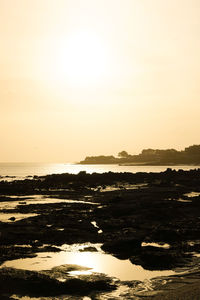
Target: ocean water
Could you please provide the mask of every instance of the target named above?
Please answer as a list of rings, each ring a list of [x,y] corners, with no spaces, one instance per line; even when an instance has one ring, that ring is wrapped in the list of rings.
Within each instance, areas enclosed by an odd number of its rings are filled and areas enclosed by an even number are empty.
[[[0,176],[1,176],[0,180],[7,180],[24,179],[30,176],[35,176],[33,175],[41,176],[51,174],[56,174],[67,173],[76,174],[81,171],[85,171],[88,173],[95,173],[93,172],[102,173],[111,171],[114,172],[130,172],[134,173],[139,172],[160,172],[165,171],[168,167],[176,170],[180,169],[187,170],[199,168],[196,166],[181,165],[177,166],[130,166],[108,165],[85,165],[57,163],[0,163]]]

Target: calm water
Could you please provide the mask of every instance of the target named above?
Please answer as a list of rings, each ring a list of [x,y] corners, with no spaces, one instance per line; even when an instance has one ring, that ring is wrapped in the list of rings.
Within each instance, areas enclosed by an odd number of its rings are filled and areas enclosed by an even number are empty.
[[[63,251],[56,253],[49,252],[37,253],[37,257],[32,258],[18,259],[10,261],[3,263],[1,267],[13,267],[18,269],[33,270],[37,271],[44,270],[48,270],[54,267],[67,264],[74,264],[89,268],[89,271],[73,271],[69,272],[69,275],[85,275],[94,273],[92,272],[103,273],[111,277],[115,277],[121,280],[139,280],[143,281],[147,279],[151,279],[155,277],[162,276],[168,276],[176,274],[173,270],[155,271],[144,270],[141,266],[132,264],[129,260],[120,260],[116,258],[111,255],[106,254],[102,252],[78,252],[78,246],[76,251],[72,248],[75,246],[71,246],[72,250],[68,245],[68,251]]]
[[[139,172],[161,172],[167,170],[168,166],[129,166],[109,165],[82,165],[70,164],[36,163],[0,163],[0,174],[4,179],[6,175],[7,176],[13,176],[13,179],[23,179],[28,176],[32,176],[36,175],[40,176],[50,174],[69,173],[76,174],[82,171],[86,171],[87,173],[91,173],[95,172],[100,173],[112,171],[113,172],[130,172],[134,173]],[[180,169],[187,170],[198,168],[197,166],[189,166],[185,165],[181,166],[170,166],[169,167],[176,170]]]

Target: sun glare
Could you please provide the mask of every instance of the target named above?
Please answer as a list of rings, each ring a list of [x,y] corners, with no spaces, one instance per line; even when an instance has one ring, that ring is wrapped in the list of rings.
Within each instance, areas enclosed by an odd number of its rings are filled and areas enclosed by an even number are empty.
[[[63,37],[53,45],[53,53],[52,58],[50,64],[50,71],[48,75],[54,80],[67,83],[70,87],[77,86],[92,86],[103,82],[105,78],[107,69],[108,61],[106,46],[103,42],[96,34],[89,32],[78,32],[71,35],[67,37]]]

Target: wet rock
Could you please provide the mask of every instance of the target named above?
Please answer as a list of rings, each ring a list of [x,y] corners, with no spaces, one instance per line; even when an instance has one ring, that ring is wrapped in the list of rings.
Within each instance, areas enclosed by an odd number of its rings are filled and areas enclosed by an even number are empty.
[[[43,243],[37,240],[33,240],[35,241],[31,241],[30,244],[32,247],[40,247],[44,244]]]
[[[39,248],[35,247],[37,248],[32,247],[32,248],[34,251],[35,252],[59,252],[61,251],[60,248],[48,245],[47,246],[37,247]]]
[[[58,246],[63,244],[84,243],[101,243],[103,250],[114,255],[119,258],[126,259],[130,257],[134,264],[136,260],[146,268],[154,269],[161,268],[168,268],[179,265],[187,264],[187,258],[185,252],[199,251],[199,245],[193,246],[188,246],[187,241],[198,241],[200,229],[199,208],[200,202],[198,198],[189,204],[175,201],[180,198],[186,193],[199,189],[200,183],[200,170],[179,171],[156,173],[120,173],[90,174],[82,173],[78,175],[64,174],[37,177],[33,180],[29,180],[0,183],[1,201],[8,201],[7,195],[19,195],[18,201],[21,201],[20,195],[26,195],[26,205],[19,205],[12,213],[36,213],[41,215],[15,222],[4,223],[0,221],[0,239],[2,246],[27,245],[32,245],[30,252],[16,249],[9,251],[9,257],[4,251],[2,257],[10,259],[44,251],[43,245]],[[42,194],[48,197],[63,199],[82,199],[88,195],[92,197],[91,201],[101,205],[95,206],[82,203],[65,203],[49,204],[51,203],[28,205],[28,198],[34,194]],[[172,252],[162,252],[158,253],[155,247],[147,252],[141,249],[141,242],[146,240],[151,241],[160,241],[166,243],[170,243]],[[146,183],[145,189],[136,190],[122,189],[118,191],[113,191],[108,193],[94,190],[97,186],[123,186],[129,184]],[[98,235],[98,229],[90,225],[94,219],[103,233]],[[48,251],[59,251],[53,247]],[[84,251],[92,251],[95,249],[89,248]],[[58,231],[57,228],[63,228],[63,231]],[[52,224],[51,228],[46,226]],[[11,197],[9,201],[14,201]]]
[[[78,250],[81,252],[97,252],[97,249],[95,247],[89,246],[91,247],[86,247],[83,249]]]
[[[144,269],[153,270],[164,270],[171,269],[177,267],[183,266],[188,262],[190,257],[189,255],[184,255],[182,252],[181,254],[178,248],[177,251],[169,249],[158,248],[150,246],[145,246],[147,247],[143,247],[141,252],[139,255],[135,256],[130,259],[133,264],[137,264],[142,266]]]
[[[131,238],[133,239],[128,238],[130,239],[122,239],[104,243],[101,248],[106,252],[107,252],[114,255],[115,256],[122,259],[126,259],[135,254],[140,252],[141,248],[141,240],[135,239]]]
[[[112,283],[111,279],[99,276],[87,277],[87,276],[82,279],[68,277],[65,282],[54,279],[47,274],[40,272],[13,269],[11,268],[2,268],[0,271],[0,288],[1,294],[5,295],[6,294],[10,295],[17,294],[23,296],[39,297],[58,296],[67,294],[68,295],[88,295],[91,293],[96,293],[104,291],[110,291],[115,289],[115,285]]]
[[[36,256],[35,252],[37,252],[38,251],[33,251],[30,247],[9,246],[0,246],[0,263],[2,263],[8,260],[10,260],[22,258],[29,258],[36,257]]]
[[[43,273],[49,275],[51,278],[56,279],[61,279],[59,278],[65,279],[69,279],[69,272],[76,271],[84,271],[91,270],[91,268],[86,267],[73,264],[64,264],[66,265],[62,265],[52,268],[51,270],[43,271]]]
[[[162,240],[166,242],[176,242],[181,240],[182,238],[181,231],[175,228],[165,228],[159,229],[161,228],[157,229],[152,233],[152,239],[155,240]]]

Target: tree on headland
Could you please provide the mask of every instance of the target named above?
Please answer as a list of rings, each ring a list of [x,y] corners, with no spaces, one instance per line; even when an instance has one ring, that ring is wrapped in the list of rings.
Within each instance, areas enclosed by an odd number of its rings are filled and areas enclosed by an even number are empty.
[[[118,153],[118,157],[122,158],[126,158],[130,156],[129,155],[126,151],[122,151]]]
[[[185,149],[185,153],[195,155],[200,155],[200,145],[194,145],[190,146],[186,148]]]

